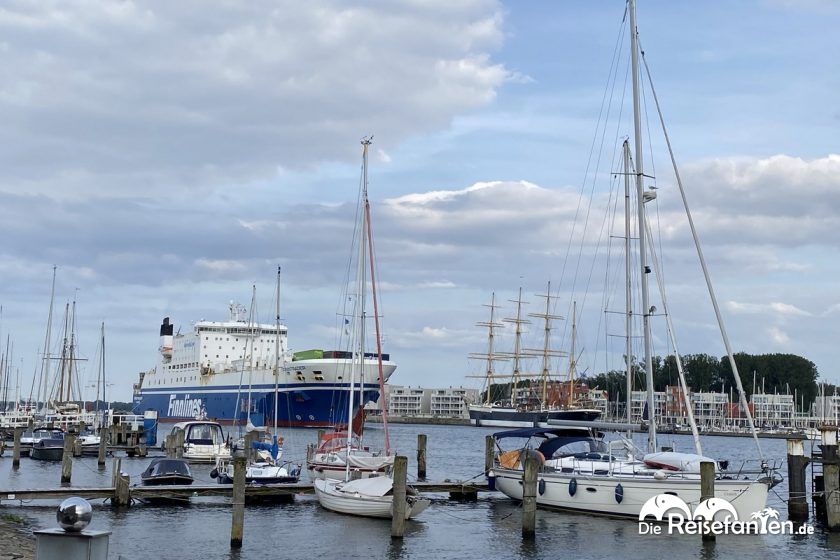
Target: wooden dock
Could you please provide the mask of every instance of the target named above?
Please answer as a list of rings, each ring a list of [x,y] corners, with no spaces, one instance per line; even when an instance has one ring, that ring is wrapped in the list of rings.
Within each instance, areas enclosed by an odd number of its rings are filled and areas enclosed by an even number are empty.
[[[155,499],[179,499],[184,500],[194,497],[231,497],[233,489],[233,484],[217,484],[213,485],[130,486],[130,498],[134,500]],[[4,502],[27,502],[35,500],[61,500],[75,496],[87,499],[112,499],[116,493],[116,487],[83,488],[73,487],[60,487],[45,489],[0,490],[0,505]],[[409,484],[421,493],[448,493],[451,499],[462,500],[475,500],[479,493],[490,492],[487,482],[459,481],[432,482],[421,481]],[[251,485],[245,487],[246,498],[277,498],[314,493],[313,483],[297,483],[295,484]]]

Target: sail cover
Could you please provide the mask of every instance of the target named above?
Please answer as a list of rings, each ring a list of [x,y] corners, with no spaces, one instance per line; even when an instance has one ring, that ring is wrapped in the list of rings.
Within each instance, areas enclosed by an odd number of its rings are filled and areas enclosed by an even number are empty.
[[[393,481],[390,477],[382,476],[351,481],[341,485],[340,490],[345,493],[356,493],[371,496],[375,496],[379,497],[384,496],[391,491],[393,485]]]

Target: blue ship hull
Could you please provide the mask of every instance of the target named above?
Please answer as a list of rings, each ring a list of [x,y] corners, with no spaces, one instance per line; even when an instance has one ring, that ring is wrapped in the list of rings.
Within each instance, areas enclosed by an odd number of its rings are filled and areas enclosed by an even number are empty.
[[[147,410],[156,410],[160,421],[177,421],[195,419],[198,415],[223,423],[245,422],[248,417],[249,399],[247,392],[240,393],[237,413],[237,402],[238,386],[206,387],[195,386],[166,389],[141,389],[140,395],[135,398],[134,413],[141,414]],[[349,393],[347,384],[324,385],[298,384],[280,385],[277,397],[278,424],[282,426],[307,427],[330,427],[347,423],[348,401]],[[250,394],[250,418],[253,425],[271,425],[274,420],[275,391],[273,385],[254,385]],[[354,416],[366,402],[376,402],[379,397],[379,385],[365,384],[363,395],[357,388],[354,392]]]

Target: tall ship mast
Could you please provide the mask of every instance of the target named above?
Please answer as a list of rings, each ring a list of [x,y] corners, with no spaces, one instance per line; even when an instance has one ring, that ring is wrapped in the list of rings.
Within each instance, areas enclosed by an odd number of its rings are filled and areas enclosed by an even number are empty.
[[[495,322],[495,293],[492,297],[490,307],[490,321],[476,324],[488,329],[488,350],[486,354],[470,354],[470,358],[486,361],[487,369],[484,376],[486,396],[482,404],[471,404],[467,406],[471,424],[477,426],[508,427],[533,427],[546,424],[551,420],[581,420],[590,421],[598,418],[600,411],[596,409],[581,409],[549,405],[547,393],[550,374],[550,357],[566,354],[550,349],[551,320],[561,317],[550,314],[550,283],[549,292],[544,296],[537,297],[547,297],[545,313],[528,314],[529,316],[543,318],[545,322],[543,348],[539,350],[522,348],[521,337],[523,335],[521,325],[531,322],[522,318],[522,291],[520,287],[517,299],[509,301],[517,305],[516,317],[503,319],[502,321],[516,325],[513,353],[494,353],[495,330],[504,324]],[[522,378],[535,378],[540,380],[541,397],[534,398],[533,385],[529,387],[525,398],[519,398],[516,392]],[[541,374],[524,373],[521,369],[521,359],[536,356],[543,356]],[[510,379],[510,396],[503,401],[493,399],[493,382],[499,379]],[[494,362],[513,360],[511,374],[500,374],[494,371]]]

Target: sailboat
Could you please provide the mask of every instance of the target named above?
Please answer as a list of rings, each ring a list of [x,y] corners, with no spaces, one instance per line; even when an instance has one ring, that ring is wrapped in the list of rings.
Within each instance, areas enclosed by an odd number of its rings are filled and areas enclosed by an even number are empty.
[[[277,386],[279,382],[279,337],[275,337],[275,363],[274,367],[275,385],[275,393],[273,433],[269,435],[266,430],[253,426],[251,422],[251,381],[250,376],[253,369],[253,338],[258,335],[254,323],[256,288],[253,288],[248,330],[251,336],[246,337],[244,359],[249,359],[249,383],[247,399],[247,409],[246,430],[261,436],[258,441],[251,441],[251,448],[246,450],[247,457],[245,478],[247,484],[261,485],[266,484],[295,483],[299,481],[300,465],[281,461],[283,439],[279,436],[278,423],[278,391]],[[232,484],[234,477],[234,466],[229,457],[218,457],[215,468],[210,473],[220,484]],[[280,279],[281,270],[278,266],[276,286],[276,321],[275,328],[279,331]]]
[[[522,316],[522,291],[520,287],[518,298],[511,301],[517,305],[516,317],[506,318],[502,321],[515,325],[514,346],[512,353],[494,352],[495,329],[505,326],[495,320],[495,294],[491,297],[489,321],[477,324],[488,329],[488,353],[473,353],[470,358],[486,361],[485,384],[485,403],[467,404],[471,424],[477,426],[504,427],[534,427],[546,425],[550,420],[569,420],[592,421],[600,417],[600,410],[578,406],[572,399],[574,392],[574,357],[570,358],[570,376],[569,384],[570,398],[567,403],[549,403],[547,391],[549,380],[550,358],[566,354],[550,348],[551,321],[563,318],[550,312],[550,301],[556,297],[551,295],[551,285],[549,281],[547,293],[538,296],[546,299],[545,311],[541,313],[529,313],[530,317],[544,319],[544,337],[542,349],[522,349],[522,325],[529,323]],[[492,390],[494,379],[511,379],[510,398],[505,402],[492,400]],[[519,396],[520,382],[524,377],[536,377],[540,379],[539,397]],[[523,357],[542,357],[542,372],[536,375],[524,373],[520,369]],[[495,372],[495,362],[512,360],[512,372],[509,376]],[[533,385],[525,390],[532,393]],[[574,346],[570,355],[574,356]]]
[[[740,401],[753,435],[759,456],[759,468],[730,471],[727,461],[716,461],[703,455],[699,434],[694,419],[654,247],[650,242],[650,227],[645,215],[645,204],[654,199],[656,192],[644,190],[639,81],[639,52],[635,0],[628,1],[634,115],[635,169],[630,168],[633,161],[628,140],[623,143],[626,245],[629,250],[630,179],[635,178],[637,203],[638,267],[640,278],[647,402],[647,451],[639,450],[628,436],[606,442],[602,429],[633,429],[632,424],[617,424],[551,421],[550,427],[515,430],[494,434],[498,450],[493,470],[488,476],[499,490],[515,499],[522,499],[523,453],[528,449],[535,449],[542,460],[537,504],[543,507],[639,519],[644,504],[661,494],[673,494],[688,504],[701,502],[699,468],[702,461],[711,461],[716,465],[715,496],[731,503],[741,520],[749,520],[751,515],[765,508],[769,489],[781,480],[764,459],[716,299],[677,168],[671,151],[672,162],[701,265],[740,396]],[[683,399],[686,405],[695,445],[695,453],[657,452],[657,427],[653,386],[651,318],[655,310],[649,302],[648,276],[652,271],[655,275],[660,292],[669,338],[674,351]],[[628,250],[626,262],[628,305],[626,366],[628,379],[631,372],[630,331],[630,299],[631,265]],[[509,439],[517,444],[514,449],[503,450]],[[659,103],[651,84],[655,106],[659,112]],[[670,152],[670,141],[665,130],[665,140]]]
[[[328,470],[322,469],[314,482],[315,493],[320,504],[326,509],[340,513],[370,517],[391,518],[393,514],[393,480],[386,472],[393,464],[394,456],[390,450],[382,364],[382,355],[373,248],[370,219],[370,208],[367,191],[368,181],[368,155],[371,138],[364,138],[362,142],[362,180],[358,256],[356,282],[357,294],[355,311],[353,315],[353,335],[352,339],[354,356],[350,382],[348,404],[348,420],[353,417],[354,403],[354,387],[366,356],[365,339],[367,268],[369,263],[376,332],[376,347],[379,372],[380,393],[383,400],[382,412],[385,449],[382,455],[376,455],[355,442],[353,421],[348,421],[343,443],[343,450],[336,449],[330,450],[328,455],[317,454],[318,464],[323,465],[333,459],[333,467]],[[419,496],[410,486],[406,491],[405,519],[420,513],[429,506],[430,501]],[[340,472],[336,467],[341,462],[344,476],[340,479],[330,478]]]

